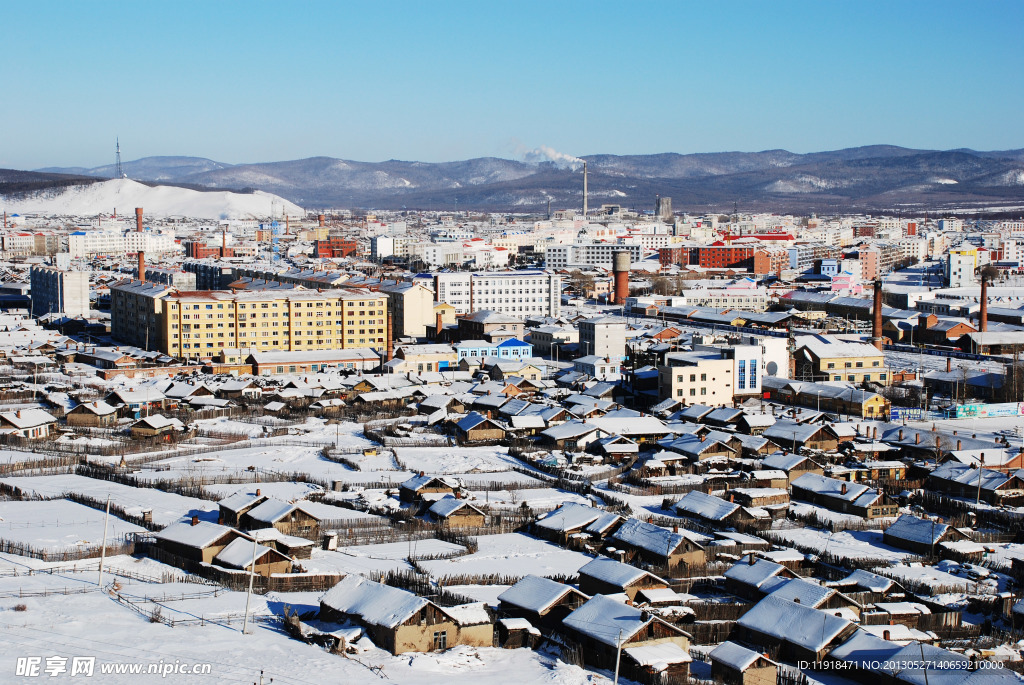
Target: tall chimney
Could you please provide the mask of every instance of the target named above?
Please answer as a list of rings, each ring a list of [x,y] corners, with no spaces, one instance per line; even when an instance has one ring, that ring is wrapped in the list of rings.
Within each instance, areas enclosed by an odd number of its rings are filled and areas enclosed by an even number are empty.
[[[136,218],[136,229],[139,233],[143,232],[143,208],[139,207],[135,208]]]
[[[587,164],[584,160],[583,167],[583,214],[584,220],[586,220],[588,209],[588,179]]]
[[[286,213],[285,217],[285,221],[286,225],[285,233],[286,235],[290,234],[290,224],[288,215]]]
[[[386,361],[391,361],[393,357],[393,321],[390,311],[387,315],[387,336]]]
[[[443,325],[443,317],[442,313],[438,312],[436,316],[436,324],[435,339],[440,341]]]
[[[613,254],[614,292],[614,296],[613,303],[619,305],[624,305],[629,294],[629,275],[630,271],[631,255],[629,251],[618,251]]]
[[[221,257],[226,257],[226,225],[222,227],[222,252]]]
[[[319,227],[324,227],[325,225],[325,215],[323,214],[319,214],[317,218],[318,218],[318,223]]]
[[[140,282],[145,282],[146,278],[145,271],[145,262],[144,251],[140,250],[138,253],[138,275]]]
[[[873,316],[872,343],[878,350],[883,351],[882,322],[882,283],[880,279],[875,279],[874,284]]]
[[[980,316],[979,331],[983,332],[987,331],[987,278],[983,275],[981,279],[980,304]]]
[[[946,370],[947,373],[951,372],[951,357],[947,357],[947,361]]]

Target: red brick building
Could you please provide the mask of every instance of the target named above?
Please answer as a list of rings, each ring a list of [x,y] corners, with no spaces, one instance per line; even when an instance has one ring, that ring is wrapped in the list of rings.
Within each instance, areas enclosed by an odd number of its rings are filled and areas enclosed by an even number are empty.
[[[332,237],[327,240],[319,240],[315,241],[314,252],[314,256],[320,258],[339,258],[351,256],[358,252],[358,244],[355,240],[338,237]]]
[[[719,241],[710,245],[697,248],[697,264],[703,268],[720,268],[753,269],[754,265],[754,259],[755,245],[750,244],[734,245]]]
[[[665,247],[659,249],[659,262],[662,267],[676,265],[687,266],[690,262],[690,248],[686,247]]]
[[[194,241],[188,241],[183,244],[186,258],[199,259],[225,257],[230,257],[234,256],[234,252],[232,248],[228,247],[224,248],[216,245],[209,245]]]
[[[753,260],[754,261],[753,272],[760,275],[777,274],[781,271],[789,268],[790,262],[789,251],[783,248],[771,247],[756,249]]]

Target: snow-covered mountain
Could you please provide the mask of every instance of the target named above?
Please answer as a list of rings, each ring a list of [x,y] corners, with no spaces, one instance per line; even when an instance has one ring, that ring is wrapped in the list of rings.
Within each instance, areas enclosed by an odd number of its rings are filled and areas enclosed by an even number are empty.
[[[295,204],[275,195],[261,191],[242,193],[226,191],[199,191],[173,186],[151,186],[128,179],[115,179],[90,184],[51,188],[33,192],[0,196],[0,208],[10,213],[42,213],[54,215],[89,215],[117,210],[127,215],[136,207],[143,207],[147,215],[156,217],[183,216],[211,219],[261,219],[286,211],[290,214],[301,214],[305,211]]]

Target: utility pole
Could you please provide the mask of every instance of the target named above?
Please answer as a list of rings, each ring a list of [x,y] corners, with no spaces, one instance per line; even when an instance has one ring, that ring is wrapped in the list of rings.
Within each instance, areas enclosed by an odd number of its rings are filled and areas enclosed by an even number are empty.
[[[252,563],[250,571],[250,577],[248,587],[242,634],[246,634],[248,625],[251,595],[253,590],[254,579],[257,548],[257,539],[254,533],[253,538],[253,544]]]
[[[99,564],[97,585],[102,586],[103,569],[105,557],[105,547],[106,543],[110,508],[110,497],[108,494],[105,511],[104,526],[101,549],[101,555]]]
[[[613,685],[618,685],[620,660],[621,656],[622,642],[622,632],[620,628],[616,644],[617,650]]]
[[[980,454],[980,464],[978,472],[978,484],[976,498],[976,507],[980,506],[980,499],[983,476],[984,464],[984,454]]]

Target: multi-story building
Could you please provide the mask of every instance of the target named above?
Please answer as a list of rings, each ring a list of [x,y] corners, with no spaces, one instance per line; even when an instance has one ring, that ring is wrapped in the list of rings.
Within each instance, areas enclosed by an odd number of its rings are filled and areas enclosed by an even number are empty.
[[[545,266],[550,269],[578,266],[602,266],[610,269],[613,265],[614,253],[625,251],[630,252],[631,262],[638,262],[643,258],[644,248],[642,244],[623,244],[612,242],[580,242],[571,244],[550,246],[545,249]]]
[[[325,240],[317,240],[314,245],[314,256],[318,258],[342,258],[357,254],[359,249],[358,241],[337,236],[333,236]]]
[[[30,271],[31,301],[31,312],[33,316],[41,316],[52,313],[61,313],[69,317],[88,316],[90,307],[89,292],[89,273],[82,271],[64,271],[49,267],[32,267]]]
[[[561,279],[560,275],[537,271],[512,271],[508,272],[459,272],[433,274],[434,300],[454,306],[457,314],[462,315],[481,310],[488,310],[520,317],[534,316],[555,317],[560,315],[561,293]]]
[[[585,355],[595,355],[616,360],[625,358],[626,334],[627,321],[623,318],[611,316],[601,316],[580,321],[578,325],[579,333],[579,345]]]
[[[225,291],[179,291],[163,284],[126,281],[111,287],[111,334],[117,340],[149,349],[156,349],[174,357],[191,358],[212,357],[224,349],[272,351],[296,351],[368,348],[384,353],[388,344],[387,317],[387,294],[336,289],[319,292],[299,289],[237,292]]]
[[[73,259],[95,255],[120,255],[142,251],[148,254],[159,254],[178,250],[173,233],[149,231],[91,230],[89,231],[75,231],[68,236],[68,250]]]
[[[196,274],[184,270],[152,267],[147,266],[145,270],[145,280],[173,286],[181,290],[197,290],[197,278]],[[138,274],[137,269],[133,270],[133,274],[136,278]]]
[[[726,243],[719,241],[710,245],[696,248],[697,256],[696,263],[703,268],[716,269],[753,269],[754,263],[754,253],[758,246],[756,242],[738,244],[734,242]]]
[[[426,337],[426,326],[431,325],[436,325],[436,318],[433,311],[433,292],[420,284],[407,283],[394,286],[381,288],[380,292],[387,296],[393,324],[393,332],[396,337]]]
[[[797,337],[794,357],[796,364],[796,380],[825,381],[859,383],[868,382],[884,385],[890,385],[890,376],[883,353],[872,345],[865,343],[848,341],[833,336],[821,335]]]
[[[754,252],[753,271],[757,275],[777,274],[781,271],[790,268],[790,258],[788,250],[785,247],[769,247],[759,248]]]
[[[946,218],[938,220],[938,230],[943,232],[947,231],[960,232],[963,230],[963,221],[959,219]]]
[[[722,355],[718,349],[688,352],[670,353],[666,355],[665,363],[658,366],[659,378],[659,396],[663,399],[672,398],[688,404],[698,403],[713,406],[731,404],[735,393],[733,374],[734,360]]]
[[[789,268],[797,270],[801,272],[805,272],[813,267],[816,261],[824,259],[837,257],[839,252],[838,247],[817,243],[798,243],[788,249],[790,261]]]
[[[978,250],[973,247],[965,247],[957,249],[950,250],[944,262],[944,277],[950,287],[960,287],[973,285],[977,284],[976,273],[978,262]]]

